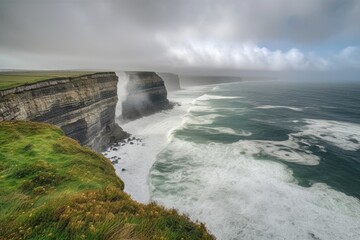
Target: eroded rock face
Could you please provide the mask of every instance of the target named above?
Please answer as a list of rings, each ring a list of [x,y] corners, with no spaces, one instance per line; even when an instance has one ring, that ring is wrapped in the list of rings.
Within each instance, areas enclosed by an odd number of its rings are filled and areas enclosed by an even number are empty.
[[[113,142],[127,137],[128,134],[115,124],[115,108],[118,100],[117,95],[117,84],[118,78],[115,73],[110,72],[85,75],[80,77],[51,79],[33,84],[0,91],[0,121],[22,120],[26,120],[51,123],[57,125],[64,131],[66,135],[77,140],[82,144],[90,146],[97,151],[101,151],[104,147],[108,146]]]
[[[126,100],[122,104],[122,116],[123,120],[132,120],[144,116],[149,115],[155,112],[162,110],[167,109],[172,107],[167,98],[167,92],[165,87],[164,82],[155,72],[126,72],[129,76],[129,81],[127,86],[127,90],[128,94]]]

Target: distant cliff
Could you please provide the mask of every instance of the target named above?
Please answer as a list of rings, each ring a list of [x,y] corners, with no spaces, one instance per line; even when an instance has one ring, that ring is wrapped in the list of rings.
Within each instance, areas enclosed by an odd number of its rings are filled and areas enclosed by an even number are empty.
[[[157,74],[163,79],[165,86],[168,92],[169,91],[174,91],[181,90],[180,84],[180,80],[178,75],[171,73],[162,73],[158,72]]]
[[[113,142],[126,137],[128,134],[115,124],[115,108],[118,100],[117,95],[117,84],[118,78],[114,72],[105,72],[85,75],[78,77],[58,78],[46,80],[36,83],[0,91],[0,121],[25,120],[51,123],[57,125],[64,131],[66,135],[77,140],[82,144],[92,147],[94,150],[99,151]]]
[[[126,100],[122,104],[122,118],[125,120],[132,120],[144,116],[148,115],[161,110],[171,108],[172,104],[168,102],[166,88],[162,79],[159,75],[154,72],[127,72],[129,79],[127,87],[127,96]]]

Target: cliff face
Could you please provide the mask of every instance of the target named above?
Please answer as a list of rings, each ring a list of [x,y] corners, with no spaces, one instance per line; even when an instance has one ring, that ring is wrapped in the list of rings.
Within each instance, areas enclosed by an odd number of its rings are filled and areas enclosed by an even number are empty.
[[[156,73],[152,72],[127,72],[129,79],[127,87],[127,92],[128,94],[126,100],[122,104],[122,118],[125,120],[130,120],[134,119],[151,114],[158,111],[170,108],[172,106],[169,102],[167,98],[167,92],[165,87],[164,82]]]
[[[58,126],[64,131],[66,135],[77,140],[82,144],[88,145],[97,151],[101,150],[112,142],[127,137],[127,134],[120,127],[115,124],[115,109],[117,102],[117,77],[115,73],[109,72],[104,73],[97,73],[71,78],[59,78],[47,80],[33,84],[0,91],[0,121],[22,120],[26,120],[51,123]]]
[[[171,73],[157,73],[163,80],[167,91],[174,91],[181,90],[180,84],[180,80],[178,75]]]

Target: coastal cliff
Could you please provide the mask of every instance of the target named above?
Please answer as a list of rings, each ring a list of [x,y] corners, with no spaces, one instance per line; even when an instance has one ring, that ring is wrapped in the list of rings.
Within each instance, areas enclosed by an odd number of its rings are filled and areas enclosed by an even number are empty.
[[[173,91],[181,90],[180,84],[180,80],[178,75],[171,73],[163,73],[157,72],[158,75],[163,79],[166,89],[168,92]]]
[[[0,92],[0,180],[0,188],[2,192],[0,196],[0,217],[0,239],[154,239],[199,239],[210,240],[214,238],[202,223],[191,221],[187,216],[179,214],[175,209],[168,210],[154,203],[142,204],[135,201],[124,192],[124,183],[117,175],[109,159],[78,143],[85,144],[98,151],[114,142],[130,136],[114,123],[116,106],[118,102],[117,90],[118,78],[113,72],[105,72],[81,75],[74,77],[64,77],[41,80],[17,79],[2,85],[16,83],[18,87],[4,88]],[[129,97],[125,103],[129,113],[138,111],[128,100],[137,97],[142,98],[145,110],[148,114],[170,106],[162,79],[154,73],[135,73],[131,75],[132,82],[128,83]]]
[[[115,124],[115,108],[118,100],[117,95],[117,86],[118,78],[114,72],[103,72],[73,77],[55,78],[0,91],[0,121],[26,120],[31,121],[51,123],[61,128],[66,135],[95,150],[100,151],[113,142],[120,140],[128,136],[119,126]]]
[[[161,110],[172,108],[172,104],[168,102],[166,88],[163,79],[159,75],[154,72],[127,72],[129,79],[127,86],[127,95],[126,99],[122,104],[122,116],[123,120],[131,120],[145,116]]]

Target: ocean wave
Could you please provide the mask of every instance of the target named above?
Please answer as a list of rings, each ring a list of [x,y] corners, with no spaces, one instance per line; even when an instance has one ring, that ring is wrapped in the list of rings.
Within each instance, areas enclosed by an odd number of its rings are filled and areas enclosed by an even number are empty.
[[[214,122],[216,118],[221,117],[223,116],[219,114],[207,114],[199,116],[195,116],[190,114],[187,114],[184,118],[183,125],[187,124],[202,125],[208,125],[213,123]]]
[[[220,90],[220,87],[218,86],[216,86],[212,88],[211,91],[216,91]]]
[[[231,128],[223,127],[207,127],[199,126],[201,127],[197,127],[196,130],[204,131],[211,134],[227,134],[239,136],[251,136],[252,134],[251,132],[243,130],[235,130]]]
[[[304,127],[300,133],[293,135],[300,137],[304,136],[308,136],[312,137],[316,139],[320,139],[330,144],[345,150],[351,151],[355,151],[360,150],[360,126],[359,124],[337,121],[326,120],[316,119],[304,119],[304,121],[307,125]]]
[[[210,144],[197,144],[177,139],[174,139],[160,155],[151,172],[152,199],[170,208],[175,208],[189,215],[192,219],[204,222],[210,231],[219,239],[347,239],[356,239],[360,231],[360,204],[359,200],[332,189],[325,184],[317,183],[307,189],[297,185],[290,169],[284,165],[273,161],[260,161],[242,153],[241,143],[231,144],[214,143]]]
[[[193,112],[208,113],[215,113],[216,111],[217,110],[209,105],[194,105],[190,107],[189,107],[187,111],[189,113]]]
[[[271,156],[283,161],[290,162],[302,165],[308,165],[310,166],[319,164],[320,158],[314,154],[305,147],[299,144],[298,140],[291,135],[289,135],[289,139],[284,141],[275,141],[253,140],[241,140],[235,144],[240,149],[241,153],[248,156],[263,155],[264,157]]]
[[[240,114],[247,111],[245,108],[244,108],[224,107],[220,108],[205,104],[200,104],[202,105],[192,105],[192,106],[188,108],[187,112],[190,113],[195,113],[193,112],[200,113],[212,113],[217,114],[215,113],[232,114]]]
[[[182,125],[182,117],[186,112],[187,107],[186,102],[181,102],[185,104],[168,111],[164,111],[148,116],[121,125],[124,130],[132,134],[133,137],[140,138],[142,142],[125,143],[120,143],[120,146],[114,149],[109,149],[105,152],[108,158],[115,157],[119,158],[118,163],[114,165],[117,174],[125,183],[125,191],[129,194],[137,201],[144,203],[148,203],[150,199],[150,195],[148,181],[148,176],[151,168],[157,159],[157,155],[171,140],[173,136],[172,131]],[[188,98],[184,100],[188,102]]]
[[[286,106],[282,106],[266,105],[261,105],[263,106],[258,106],[254,108],[261,109],[287,109],[295,111],[303,111],[303,109],[296,107]]]
[[[238,96],[227,96],[213,95],[205,94],[195,99],[195,101],[202,101],[213,100],[230,99],[240,99],[244,97]]]

